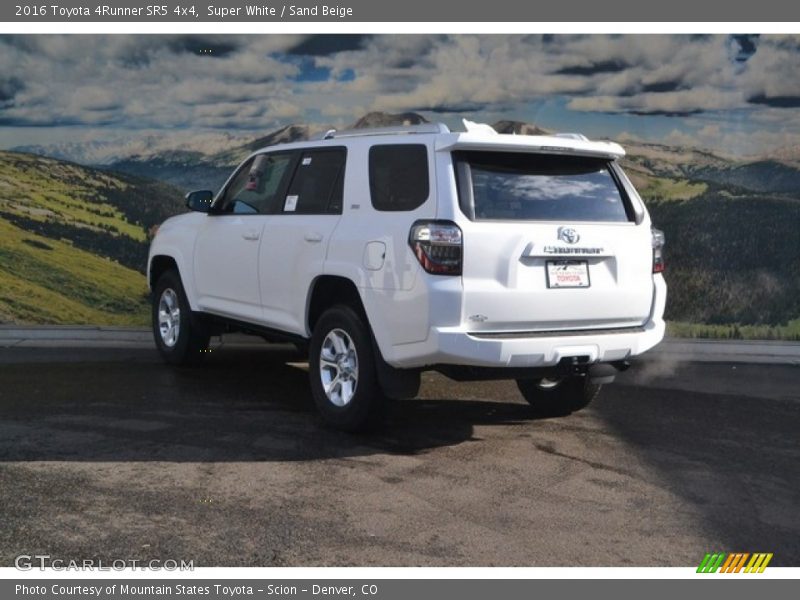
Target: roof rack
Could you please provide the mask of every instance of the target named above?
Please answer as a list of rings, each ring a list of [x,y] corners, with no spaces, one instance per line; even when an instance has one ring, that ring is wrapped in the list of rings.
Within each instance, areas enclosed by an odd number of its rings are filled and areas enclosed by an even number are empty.
[[[339,131],[332,129],[313,137],[316,140],[324,140],[337,138],[385,135],[414,134],[423,134],[446,133],[450,132],[449,128],[443,123],[422,123],[422,124],[402,126],[394,126],[375,128],[363,128],[343,130]]]

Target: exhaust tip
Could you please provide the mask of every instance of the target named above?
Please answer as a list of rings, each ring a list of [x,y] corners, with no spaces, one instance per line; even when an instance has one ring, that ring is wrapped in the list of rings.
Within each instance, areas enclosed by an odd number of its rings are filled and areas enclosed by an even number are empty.
[[[599,385],[612,383],[614,380],[618,370],[613,364],[607,363],[599,363],[591,365],[588,369],[587,374],[590,383]]]

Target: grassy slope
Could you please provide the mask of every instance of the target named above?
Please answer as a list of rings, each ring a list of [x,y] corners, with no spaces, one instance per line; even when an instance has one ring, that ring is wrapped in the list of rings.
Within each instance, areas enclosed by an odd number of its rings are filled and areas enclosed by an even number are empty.
[[[667,323],[667,332],[670,336],[707,339],[774,340],[800,341],[800,319],[794,319],[783,325],[742,325],[738,324],[718,325],[712,325],[701,323],[692,323],[673,321]]]
[[[666,201],[673,200],[677,201],[688,200],[700,196],[708,190],[708,184],[701,182],[694,182],[684,179],[676,179],[644,175],[634,172],[628,172],[629,177],[642,197],[649,200],[658,198]]]
[[[50,239],[26,232],[0,219],[0,322],[61,324],[134,325],[146,325],[148,317],[145,280],[142,274],[106,259],[73,247],[69,242]]]
[[[147,238],[150,227],[180,210],[180,194],[161,183],[87,168],[67,162],[14,152],[0,152],[0,322],[30,323],[121,325],[138,325],[147,323],[146,285],[142,271],[147,253]]]
[[[50,219],[99,232],[109,231],[114,234],[127,236],[138,241],[144,241],[147,237],[142,227],[127,221],[124,214],[104,198],[101,191],[109,188],[123,192],[130,186],[127,182],[99,171],[90,170],[71,163],[18,153],[0,152],[0,208],[6,211],[42,221]]]

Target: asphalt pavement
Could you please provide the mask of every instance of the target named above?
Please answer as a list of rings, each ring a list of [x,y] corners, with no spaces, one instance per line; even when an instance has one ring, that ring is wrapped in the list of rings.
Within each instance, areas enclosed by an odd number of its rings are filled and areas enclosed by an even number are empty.
[[[174,369],[163,364],[145,339],[85,341],[0,337],[0,467],[0,566],[10,566],[18,554],[45,554],[66,559],[185,559],[201,566],[431,565],[612,566],[692,566],[707,552],[774,552],[773,565],[800,566],[800,367],[789,359],[780,364],[746,362],[746,354],[731,362],[698,361],[690,352],[654,352],[605,388],[590,408],[561,419],[535,419],[511,382],[455,383],[435,373],[424,374],[421,398],[392,404],[387,425],[370,435],[354,436],[324,429],[316,416],[308,388],[306,366],[291,347],[229,341],[216,346],[202,367]]]

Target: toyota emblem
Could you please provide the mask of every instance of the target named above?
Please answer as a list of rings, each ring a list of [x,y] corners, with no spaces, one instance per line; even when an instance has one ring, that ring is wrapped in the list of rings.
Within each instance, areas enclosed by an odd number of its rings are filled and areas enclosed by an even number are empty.
[[[580,240],[580,236],[577,231],[573,228],[569,227],[559,227],[557,234],[559,240],[569,244],[575,244]]]

